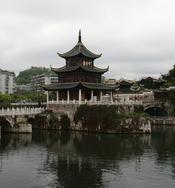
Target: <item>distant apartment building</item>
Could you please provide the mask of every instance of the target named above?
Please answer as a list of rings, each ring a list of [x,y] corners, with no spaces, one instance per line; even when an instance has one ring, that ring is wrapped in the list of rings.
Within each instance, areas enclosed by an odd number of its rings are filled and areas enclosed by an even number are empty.
[[[15,74],[14,72],[10,72],[5,70],[0,69],[0,93],[5,94],[11,94],[15,92]]]
[[[33,90],[37,92],[44,92],[44,91],[41,86],[44,85],[53,84],[58,83],[58,77],[54,75],[37,75],[36,77],[35,75],[32,79],[32,82]]]
[[[33,87],[31,83],[27,84],[16,85],[16,90],[18,93],[21,92],[29,92],[33,91]]]

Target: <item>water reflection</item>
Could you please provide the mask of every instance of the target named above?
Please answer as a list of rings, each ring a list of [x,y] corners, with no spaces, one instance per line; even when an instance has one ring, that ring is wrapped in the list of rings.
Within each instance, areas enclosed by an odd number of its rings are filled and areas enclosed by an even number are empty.
[[[157,173],[164,171],[165,170],[171,175],[167,177],[168,182],[171,178],[172,181],[170,185],[174,184],[175,166],[175,131],[169,130],[165,131],[159,131],[152,135],[118,135],[96,134],[90,134],[78,132],[52,132],[42,131],[34,132],[32,135],[28,134],[26,135],[22,134],[18,135],[14,134],[3,134],[1,139],[0,150],[0,173],[1,175],[5,169],[2,164],[8,161],[8,157],[16,152],[26,160],[29,157],[26,165],[31,165],[30,167],[33,171],[32,177],[28,177],[29,187],[38,187],[42,185],[50,187],[103,187],[128,186],[132,182],[134,186],[144,186],[144,178],[147,183],[145,187],[148,187],[149,171],[151,176],[154,175],[156,178],[161,180],[162,175]],[[24,150],[28,151],[33,158],[35,158],[35,167],[32,167],[33,161],[29,155],[25,156],[23,152]],[[50,178],[46,181],[41,177],[45,175]],[[155,173],[155,164],[159,171]],[[25,177],[25,172],[22,173]]]
[[[156,128],[156,133],[159,133],[157,134],[153,134],[152,137],[152,141],[153,147],[156,153],[156,162],[158,166],[159,166],[161,171],[166,170],[164,169],[168,166],[166,165],[171,165],[172,169],[172,175],[175,179],[175,127],[170,127],[163,126]]]
[[[32,135],[30,134],[2,134],[0,141],[1,145],[0,143],[0,152],[11,150],[21,149],[19,148],[27,146],[31,143],[32,139]]]

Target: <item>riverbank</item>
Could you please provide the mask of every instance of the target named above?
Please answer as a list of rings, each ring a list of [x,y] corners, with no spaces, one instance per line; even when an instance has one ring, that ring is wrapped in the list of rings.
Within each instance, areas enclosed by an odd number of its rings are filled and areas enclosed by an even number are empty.
[[[151,133],[151,123],[148,117],[144,116],[146,115],[141,112],[125,113],[119,113],[117,106],[105,106],[107,105],[99,106],[92,106],[82,105],[77,108],[75,112],[71,111],[71,112],[66,109],[68,113],[66,114],[62,108],[62,113],[58,113],[51,111],[46,111],[37,116],[29,122],[32,124],[33,128],[42,129],[64,130],[81,131],[102,133]]]
[[[60,105],[58,109],[55,107],[45,111],[37,115],[27,116],[25,115],[21,116],[12,116],[8,115],[0,118],[0,123],[3,132],[27,133],[31,133],[33,129],[58,130],[81,131],[87,132],[104,133],[134,133],[152,133],[152,125],[168,125],[175,126],[175,117],[150,117],[143,112],[143,107],[139,106],[132,106],[132,108],[122,107],[123,108],[113,105],[81,105],[77,106],[71,105]]]

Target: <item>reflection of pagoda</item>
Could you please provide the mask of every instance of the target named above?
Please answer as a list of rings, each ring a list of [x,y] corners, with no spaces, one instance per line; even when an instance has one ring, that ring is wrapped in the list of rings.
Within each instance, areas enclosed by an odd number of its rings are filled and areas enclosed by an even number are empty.
[[[106,84],[102,83],[101,78],[104,73],[108,71],[108,68],[102,69],[94,66],[94,60],[102,56],[93,53],[86,48],[83,44],[81,40],[81,30],[79,33],[78,42],[71,50],[67,52],[62,54],[58,53],[58,55],[66,60],[66,66],[59,68],[52,68],[50,69],[58,75],[58,83],[56,84],[43,86],[44,89],[50,93],[52,93],[52,100],[55,99],[58,101],[63,100],[67,100],[68,103],[71,100],[76,101],[78,100],[79,102],[84,101],[97,101],[95,100],[101,101],[104,94],[109,93],[112,101],[112,92],[115,88],[115,86],[110,86]],[[49,95],[47,99],[49,100]]]

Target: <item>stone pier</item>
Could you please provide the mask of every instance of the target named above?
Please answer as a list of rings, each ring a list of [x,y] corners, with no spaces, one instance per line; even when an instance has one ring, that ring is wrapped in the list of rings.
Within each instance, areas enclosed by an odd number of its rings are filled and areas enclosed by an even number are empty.
[[[26,116],[21,115],[19,116],[6,116],[0,117],[0,121],[1,131],[4,132],[21,133],[32,133],[32,126],[28,121],[28,117]]]
[[[79,104],[60,104],[62,105],[58,104],[48,104],[47,106],[47,110],[51,110],[53,113],[63,115],[67,115],[68,117],[71,121],[72,123],[76,110],[77,112],[77,108],[81,105]]]
[[[42,107],[37,108],[31,107],[33,108],[22,107],[24,108],[20,108],[16,107],[18,108],[11,108],[3,109],[5,108],[0,109],[0,123],[1,131],[3,132],[7,132],[24,133],[31,133],[32,131],[32,126],[29,122],[29,118],[33,118],[38,114],[42,113],[45,109],[46,108],[40,108]]]

